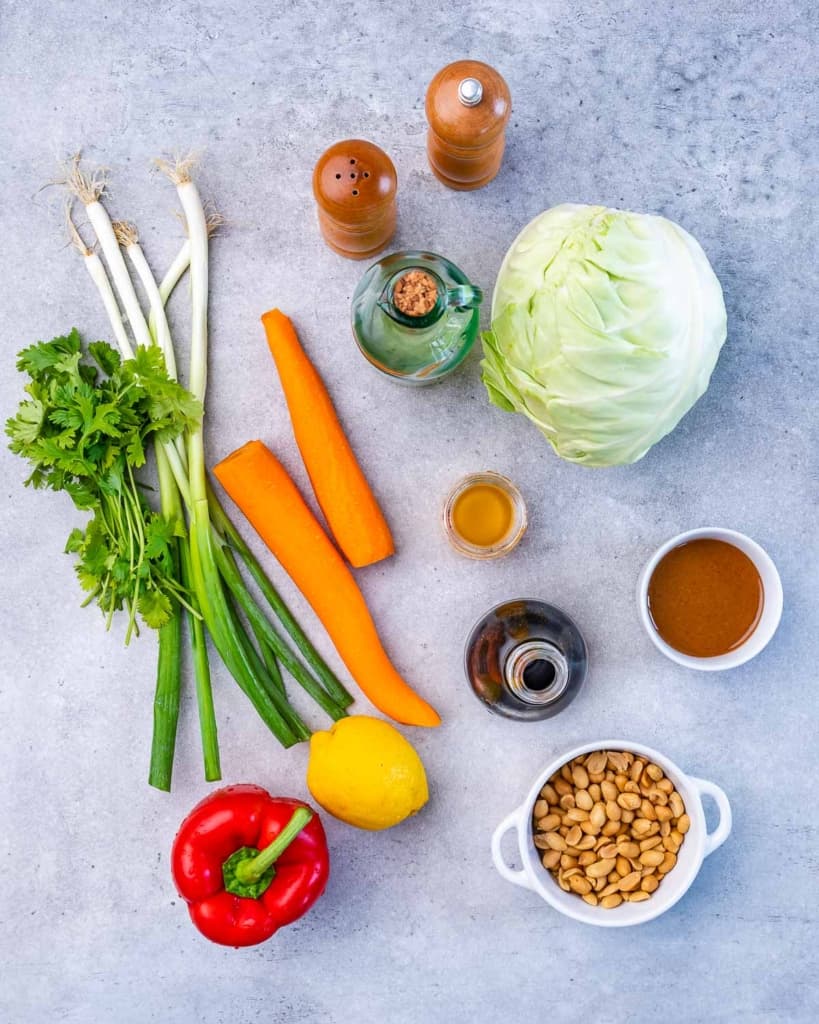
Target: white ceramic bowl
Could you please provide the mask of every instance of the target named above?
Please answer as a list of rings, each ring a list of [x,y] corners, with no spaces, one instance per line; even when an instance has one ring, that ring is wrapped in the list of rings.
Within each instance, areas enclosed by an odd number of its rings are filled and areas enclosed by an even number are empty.
[[[621,927],[647,922],[672,907],[691,886],[705,858],[715,851],[730,834],[732,821],[730,804],[724,791],[713,783],[687,775],[665,756],[646,746],[628,741],[610,739],[588,743],[565,752],[547,765],[534,782],[524,802],[501,822],[492,836],[491,848],[494,865],[503,878],[535,893],[560,912],[578,921],[605,927]],[[613,909],[589,906],[577,894],[564,892],[540,860],[542,852],[534,846],[532,824],[533,809],[542,788],[553,774],[573,758],[598,750],[628,751],[647,758],[662,768],[681,796],[690,819],[690,828],[679,851],[677,863],[649,900],[638,903],[625,902]],[[520,869],[509,867],[501,851],[502,838],[510,831],[516,832],[519,858],[522,864]],[[702,795],[712,796],[719,810],[719,823],[713,832],[708,833],[702,804]]]
[[[783,597],[781,581],[775,565],[763,548],[746,535],[729,529],[706,527],[687,531],[672,538],[659,547],[646,563],[639,577],[637,591],[638,609],[643,626],[656,647],[671,660],[685,667],[706,671],[719,671],[736,667],[743,664],[761,652],[774,635],[782,615]],[[762,615],[754,631],[743,644],[726,654],[712,657],[697,657],[682,653],[665,642],[656,630],[649,611],[648,590],[651,577],[660,560],[675,547],[696,539],[717,539],[731,544],[750,558],[760,574],[764,592],[764,601]]]

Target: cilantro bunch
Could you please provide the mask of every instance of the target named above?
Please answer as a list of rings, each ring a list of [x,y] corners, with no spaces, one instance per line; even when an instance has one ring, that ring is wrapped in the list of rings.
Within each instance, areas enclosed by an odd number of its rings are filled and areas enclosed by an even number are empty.
[[[171,620],[177,601],[187,605],[185,590],[176,575],[175,537],[187,537],[182,519],[170,520],[151,509],[135,473],[144,466],[149,442],[172,440],[201,421],[202,405],[176,381],[169,378],[162,353],[158,347],[138,347],[133,357],[125,360],[106,342],[92,342],[85,351],[77,329],[64,336],[30,346],[18,355],[17,368],[28,375],[27,398],[5,425],[11,450],[26,459],[33,468],[26,485],[66,492],[78,509],[92,513],[84,528],[71,530],[65,550],[77,555],[76,573],[89,602],[95,599],[110,623],[115,612],[124,608],[128,613],[127,643],[135,629],[137,611],[147,625],[158,629]]]

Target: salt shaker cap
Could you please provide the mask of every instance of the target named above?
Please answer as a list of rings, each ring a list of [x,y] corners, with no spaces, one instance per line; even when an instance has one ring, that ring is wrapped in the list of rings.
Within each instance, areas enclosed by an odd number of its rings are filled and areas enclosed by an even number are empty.
[[[317,161],[313,175],[313,190],[316,201],[327,213],[345,222],[362,223],[396,199],[397,175],[391,159],[381,148],[365,140],[351,139],[337,142],[326,150]]]

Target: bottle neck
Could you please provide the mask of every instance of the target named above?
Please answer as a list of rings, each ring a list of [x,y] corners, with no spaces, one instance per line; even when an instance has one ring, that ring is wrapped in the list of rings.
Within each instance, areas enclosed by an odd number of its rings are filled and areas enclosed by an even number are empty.
[[[511,692],[527,704],[541,706],[550,704],[559,699],[566,690],[569,680],[569,667],[566,657],[556,646],[546,640],[535,639],[520,644],[509,653],[504,664],[505,681]]]
[[[422,329],[431,326],[441,319],[446,309],[446,289],[440,278],[426,267],[404,267],[390,278],[378,301],[380,308],[392,319],[403,326],[414,329]]]

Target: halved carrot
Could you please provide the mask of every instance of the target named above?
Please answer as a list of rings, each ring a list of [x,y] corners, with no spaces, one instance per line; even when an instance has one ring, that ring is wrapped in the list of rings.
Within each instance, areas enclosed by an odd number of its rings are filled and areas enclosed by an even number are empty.
[[[294,434],[318,502],[334,537],[344,555],[353,566],[360,567],[379,561],[394,553],[394,543],[387,523],[347,439],[322,379],[302,348],[291,321],[277,308],[261,316],[269,347],[277,367],[291,418]]]
[[[262,442],[255,440],[249,442],[214,467],[214,474],[310,603],[327,630],[340,656],[360,688],[377,708],[395,720],[410,725],[435,726],[441,722],[438,713],[411,689],[392,665],[381,643],[368,608],[351,572],[309,508],[283,466]]]

